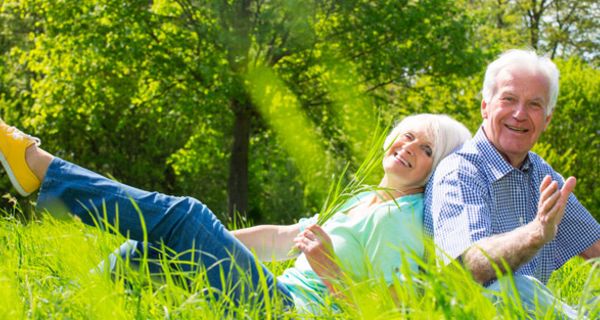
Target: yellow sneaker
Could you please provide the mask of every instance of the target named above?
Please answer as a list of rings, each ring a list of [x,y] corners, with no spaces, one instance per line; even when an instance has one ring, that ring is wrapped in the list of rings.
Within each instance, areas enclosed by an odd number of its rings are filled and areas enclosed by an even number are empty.
[[[33,144],[40,145],[40,139],[25,134],[14,127],[9,126],[0,119],[0,161],[5,169],[15,189],[23,196],[27,196],[38,189],[40,186],[40,181],[34,174],[26,163],[25,154],[26,149]]]

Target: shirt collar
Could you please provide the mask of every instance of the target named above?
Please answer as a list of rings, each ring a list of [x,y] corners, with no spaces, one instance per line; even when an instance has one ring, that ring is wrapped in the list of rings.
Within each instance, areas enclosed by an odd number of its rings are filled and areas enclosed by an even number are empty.
[[[473,139],[473,142],[476,148],[482,155],[482,160],[489,168],[494,181],[498,180],[514,170],[517,170],[507,162],[487,138],[483,130],[483,126],[479,128],[479,129]],[[528,154],[523,163],[520,171],[526,173],[532,171],[532,163]]]

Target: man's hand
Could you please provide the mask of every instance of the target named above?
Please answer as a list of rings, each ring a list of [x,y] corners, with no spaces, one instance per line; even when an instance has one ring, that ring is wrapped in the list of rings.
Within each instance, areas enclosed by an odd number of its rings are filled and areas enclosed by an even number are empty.
[[[561,190],[558,190],[558,183],[550,178],[550,176],[546,176],[540,185],[540,199],[539,199],[537,215],[534,223],[537,228],[537,237],[539,248],[555,238],[558,228],[564,214],[564,210],[570,194],[573,190],[576,184],[576,179],[570,176],[565,182]]]
[[[463,262],[466,268],[471,271],[476,281],[483,283],[496,278],[496,270],[491,266],[490,259],[502,272],[506,272],[503,263],[507,263],[511,270],[516,270],[531,259],[539,251],[541,247],[555,238],[560,223],[570,194],[574,189],[576,182],[575,178],[569,177],[565,182],[562,189],[558,190],[558,183],[551,180],[550,176],[546,176],[540,185],[540,196],[536,218],[526,225],[511,231],[480,240],[463,254]]]

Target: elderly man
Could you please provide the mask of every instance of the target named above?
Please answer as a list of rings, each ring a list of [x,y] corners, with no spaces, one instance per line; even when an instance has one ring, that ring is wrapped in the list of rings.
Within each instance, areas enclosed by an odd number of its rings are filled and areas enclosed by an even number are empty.
[[[600,226],[572,193],[576,183],[575,178],[569,177],[566,181],[536,154],[530,151],[550,122],[557,99],[559,72],[553,62],[530,51],[510,50],[489,65],[486,71],[482,93],[481,111],[483,124],[472,140],[441,162],[427,188],[425,210],[425,226],[439,249],[438,255],[448,264],[454,258],[471,272],[475,280],[493,289],[500,287],[494,265],[505,273],[504,261],[513,273],[515,284],[526,307],[554,307],[568,317],[577,315],[575,311],[557,301],[541,283],[546,283],[552,272],[574,256],[579,255],[586,259],[600,257]]]

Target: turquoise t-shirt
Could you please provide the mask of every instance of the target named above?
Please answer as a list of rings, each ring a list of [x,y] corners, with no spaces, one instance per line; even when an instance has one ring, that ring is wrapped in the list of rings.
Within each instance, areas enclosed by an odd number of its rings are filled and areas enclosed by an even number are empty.
[[[375,206],[370,212],[351,217],[344,214],[366,197],[372,196],[375,192],[365,192],[354,197],[344,204],[341,211],[332,216],[322,227],[331,238],[334,251],[340,262],[342,270],[354,280],[359,281],[375,278],[382,278],[391,285],[395,275],[399,278],[403,255],[408,264],[409,269],[416,273],[418,269],[418,265],[411,257],[422,257],[424,252],[423,237],[423,193],[399,197],[393,201],[388,201]],[[329,293],[326,287],[317,274],[313,272],[304,254],[300,254],[293,267],[286,270],[277,280],[286,286],[291,293],[297,309],[315,313],[323,304],[323,300]],[[317,220],[317,216],[307,219],[300,219],[301,228],[314,224]]]

